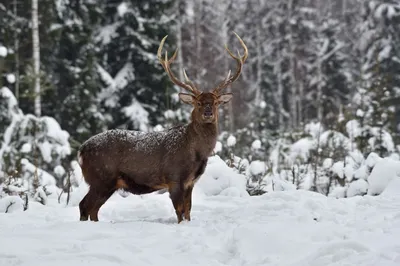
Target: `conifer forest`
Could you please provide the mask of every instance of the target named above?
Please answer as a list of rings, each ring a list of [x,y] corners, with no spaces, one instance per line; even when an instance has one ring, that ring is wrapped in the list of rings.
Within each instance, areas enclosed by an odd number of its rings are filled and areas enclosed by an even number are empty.
[[[235,31],[248,46],[248,56],[239,79],[226,89],[234,95],[232,101],[220,108],[218,139],[212,156],[220,158],[227,166],[243,176],[247,191],[251,196],[289,188],[311,190],[327,196],[344,197],[380,193],[368,178],[377,162],[387,159],[400,162],[400,2],[396,0],[114,0],[0,0],[0,198],[17,195],[23,202],[36,201],[46,204],[47,197],[56,196],[60,200],[79,188],[81,180],[77,151],[82,143],[92,136],[108,129],[125,129],[149,132],[165,130],[189,121],[192,107],[180,101],[178,95],[183,90],[172,83],[157,57],[157,50],[163,37],[168,35],[164,47],[170,57],[179,49],[172,69],[180,80],[185,80],[184,69],[188,77],[202,90],[209,91],[224,80],[229,70],[235,71],[236,65],[225,49],[225,44],[233,52],[242,51]]]

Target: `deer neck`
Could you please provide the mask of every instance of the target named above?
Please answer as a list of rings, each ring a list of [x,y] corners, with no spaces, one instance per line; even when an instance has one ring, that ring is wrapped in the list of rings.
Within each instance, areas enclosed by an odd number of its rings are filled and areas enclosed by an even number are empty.
[[[197,151],[204,155],[208,157],[212,152],[215,146],[218,133],[217,126],[217,124],[211,123],[199,123],[192,121],[189,125],[189,131],[191,135],[191,137],[195,145],[194,144],[196,151]]]

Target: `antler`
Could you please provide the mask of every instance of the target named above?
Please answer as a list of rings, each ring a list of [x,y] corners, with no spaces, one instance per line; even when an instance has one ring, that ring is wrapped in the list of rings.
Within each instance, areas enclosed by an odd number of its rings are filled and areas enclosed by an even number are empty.
[[[241,56],[239,50],[238,53],[238,57],[237,57],[231,52],[227,46],[226,44],[225,48],[231,57],[237,61],[237,69],[234,75],[232,77],[231,75],[231,71],[229,71],[227,76],[224,81],[219,84],[213,91],[214,94],[220,94],[221,90],[225,89],[227,87],[232,83],[240,76],[242,69],[244,63],[248,56],[248,50],[245,44],[242,39],[241,39],[237,33],[233,32],[239,40],[245,52],[243,56]]]
[[[166,72],[173,83],[190,92],[197,96],[197,95],[201,94],[201,90],[200,92],[193,83],[188,77],[186,74],[185,70],[183,70],[184,76],[186,80],[187,83],[185,83],[176,78],[172,71],[170,67],[171,63],[176,59],[178,49],[176,49],[172,57],[168,60],[168,55],[166,50],[165,55],[165,59],[162,59],[162,54],[161,56],[163,46],[168,35],[166,35],[162,40],[158,49],[157,55],[160,62]]]

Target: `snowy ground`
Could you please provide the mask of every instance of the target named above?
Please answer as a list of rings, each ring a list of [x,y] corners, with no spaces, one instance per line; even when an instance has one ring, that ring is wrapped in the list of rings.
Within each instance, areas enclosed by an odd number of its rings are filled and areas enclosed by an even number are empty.
[[[27,212],[0,213],[0,266],[19,265],[61,266],[94,265],[98,266],[109,265],[163,265],[288,265],[299,266],[306,265],[325,266],[334,265],[391,266],[400,265],[400,179],[394,179],[386,191],[381,195],[376,197],[368,196],[343,199],[328,198],[319,194],[305,191],[293,191],[273,192],[257,197],[219,196],[207,196],[196,194],[193,201],[192,220],[178,225],[168,194],[152,194],[141,197],[131,195],[125,198],[116,193],[102,208],[99,215],[101,222],[79,222],[79,212],[77,207],[64,207],[54,204],[46,207],[33,202]]]

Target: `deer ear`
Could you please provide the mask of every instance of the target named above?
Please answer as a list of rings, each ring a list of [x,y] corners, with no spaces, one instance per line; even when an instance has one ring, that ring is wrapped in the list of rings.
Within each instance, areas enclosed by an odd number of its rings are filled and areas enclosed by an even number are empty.
[[[221,103],[223,104],[227,103],[232,99],[233,95],[232,93],[225,93],[227,94],[223,94],[219,96],[218,95],[218,100],[221,105]]]
[[[179,93],[179,98],[185,103],[189,104],[193,104],[194,100],[194,97],[192,95],[184,93]]]

